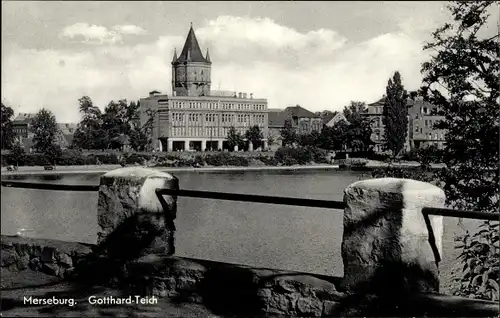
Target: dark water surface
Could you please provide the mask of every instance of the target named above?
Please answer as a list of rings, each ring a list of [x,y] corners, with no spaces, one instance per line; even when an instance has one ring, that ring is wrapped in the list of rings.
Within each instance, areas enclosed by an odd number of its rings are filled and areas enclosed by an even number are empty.
[[[179,197],[176,242],[176,251],[179,256],[183,256],[275,268],[339,276],[344,275],[340,251],[342,232],[343,215],[341,210],[337,210],[211,200]],[[94,243],[99,229],[97,223],[97,192],[73,192],[2,188],[1,215],[1,234],[15,234],[20,228],[33,229],[26,236]],[[344,187],[352,183],[369,177],[367,173],[340,171],[295,171],[253,172],[188,172],[174,173],[180,179],[180,188],[185,189],[296,197],[342,201]],[[74,175],[42,176],[17,176],[16,179],[28,182],[98,185],[100,175],[92,174]],[[453,249],[453,235],[460,231],[455,218],[445,218],[445,233],[441,267],[447,281],[456,253]]]

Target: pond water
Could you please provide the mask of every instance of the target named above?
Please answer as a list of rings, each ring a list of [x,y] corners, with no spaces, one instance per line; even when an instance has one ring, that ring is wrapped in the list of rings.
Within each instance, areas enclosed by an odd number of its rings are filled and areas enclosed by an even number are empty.
[[[179,197],[176,239],[176,255],[257,266],[293,270],[338,276],[344,275],[340,251],[342,232],[343,215],[341,210],[335,210],[213,200]],[[95,243],[99,228],[97,222],[97,192],[73,192],[2,188],[1,214],[1,234],[14,234],[21,228],[33,230],[26,232],[26,236]],[[180,179],[180,188],[185,189],[283,196],[342,201],[344,187],[358,180],[369,178],[368,174],[361,172],[335,171],[289,171],[235,172],[180,172],[174,174]],[[443,259],[441,266],[445,281],[449,280],[449,275],[456,253],[453,248],[453,234],[462,232],[455,218],[445,218],[445,235],[443,243]],[[66,175],[53,176],[18,176],[14,179],[31,182],[98,185],[100,175],[92,174]]]

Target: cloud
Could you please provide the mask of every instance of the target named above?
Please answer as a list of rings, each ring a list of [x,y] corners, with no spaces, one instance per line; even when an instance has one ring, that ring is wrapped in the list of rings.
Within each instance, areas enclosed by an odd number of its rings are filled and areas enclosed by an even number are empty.
[[[111,44],[122,43],[123,39],[123,35],[139,35],[146,34],[146,30],[136,25],[116,25],[110,30],[103,26],[93,25],[86,23],[76,23],[66,27],[61,31],[60,36],[62,38],[68,38],[80,41],[83,39],[83,42],[89,44]]]
[[[137,35],[146,34],[146,30],[138,26],[134,25],[118,25],[113,27],[114,28],[112,29],[121,34],[126,34]]]
[[[377,100],[384,92],[388,80],[397,69],[402,75],[403,83],[407,89],[416,89],[421,82],[420,65],[429,56],[422,50],[421,39],[401,28],[396,32],[383,34],[359,43],[353,43],[333,30],[321,29],[304,32],[279,24],[267,18],[257,18],[221,16],[195,30],[199,43],[204,51],[209,47],[212,63],[212,89],[232,90],[251,93],[255,96],[268,99],[269,108],[283,108],[289,105],[299,104],[313,111],[328,109],[340,110],[352,100],[371,102]],[[28,50],[17,48],[2,59],[2,85],[3,95],[13,105],[21,105],[22,111],[35,111],[43,106],[53,110],[60,121],[78,121],[77,99],[88,94],[101,109],[111,100],[123,98],[135,101],[154,89],[171,94],[171,59],[175,47],[179,53],[184,43],[185,34],[164,34],[153,42],[134,45],[120,45],[89,46],[85,51]],[[123,34],[141,33],[142,28],[131,26],[114,27],[111,31],[103,27],[78,24],[65,29],[62,33],[69,38],[83,36],[85,40],[110,44],[117,43]]]
[[[75,23],[75,24],[65,27],[62,31],[60,35],[62,37],[66,37],[72,39],[84,39],[84,42],[92,44],[97,43],[101,44],[106,43],[117,43],[122,41],[121,35],[114,31],[109,31],[106,27],[102,26],[92,25],[85,23]]]

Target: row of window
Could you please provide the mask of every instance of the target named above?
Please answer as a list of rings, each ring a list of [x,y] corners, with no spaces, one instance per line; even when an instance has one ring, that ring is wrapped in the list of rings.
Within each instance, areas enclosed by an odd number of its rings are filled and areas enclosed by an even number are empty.
[[[218,110],[216,109],[229,110],[259,110],[261,111],[266,110],[266,104],[237,103],[221,102],[211,102],[205,101],[201,102],[187,101],[172,101],[172,105],[174,108],[189,109],[213,109]]]
[[[444,140],[444,133],[440,132],[442,133],[428,133],[425,138],[428,140]],[[382,136],[381,136],[380,132],[379,132],[374,135],[374,138],[376,141],[383,140]]]
[[[200,122],[203,118],[205,122],[214,123],[218,121],[218,116],[220,115],[221,122],[226,123],[231,123],[236,119],[238,123],[244,123],[265,124],[265,115],[261,114],[213,114],[215,113],[208,114],[204,114],[194,113],[190,114],[182,113],[172,113],[172,122],[184,122],[187,114],[187,118],[188,122]]]
[[[311,131],[321,131],[321,127],[322,128],[320,123],[314,122],[309,126],[309,123],[307,122],[301,122],[300,125],[300,130],[303,132],[309,132],[309,127],[311,127]]]
[[[203,127],[199,126],[197,127],[173,127],[171,131],[173,136],[177,136],[204,137],[212,138],[227,137],[230,127]],[[235,128],[237,133],[244,135],[248,128],[237,127],[239,128]]]

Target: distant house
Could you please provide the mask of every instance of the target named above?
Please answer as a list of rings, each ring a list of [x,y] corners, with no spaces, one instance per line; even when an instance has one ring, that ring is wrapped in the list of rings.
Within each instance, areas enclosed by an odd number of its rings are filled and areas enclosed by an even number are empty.
[[[36,114],[32,113],[20,113],[15,117],[13,121],[13,128],[16,135],[21,143],[22,143],[24,139],[29,138],[31,138],[33,134],[31,130],[32,122]]]
[[[408,111],[408,131],[404,149],[408,150],[421,147],[425,147],[429,145],[434,145],[440,149],[444,147],[445,135],[445,130],[434,129],[434,124],[445,118],[436,114],[437,107],[425,101],[419,96],[414,99],[408,99],[407,103]],[[371,139],[375,144],[374,149],[377,153],[383,151],[383,144],[385,140],[385,126],[383,122],[383,109],[385,102],[385,96],[376,102],[369,104],[364,115],[370,118],[372,131]]]
[[[332,127],[339,122],[343,121],[349,124],[348,120],[346,118],[342,112],[337,112],[335,113],[330,115],[323,118],[323,124],[327,126],[328,127]]]
[[[308,134],[314,131],[320,132],[323,125],[321,116],[314,113],[298,105],[294,106],[290,106],[284,109],[268,109],[268,123],[269,135],[277,144],[281,144],[281,131],[284,127],[287,120],[289,120],[291,124],[296,130],[299,135]]]
[[[23,146],[26,151],[33,148],[33,138],[34,134],[32,130],[32,124],[34,117],[35,119],[36,114],[32,113],[19,113],[17,117],[13,121],[14,130],[19,141]],[[60,145],[64,149],[68,147],[72,143],[73,135],[77,127],[77,124],[71,123],[58,123],[58,132],[56,135],[56,144]]]

